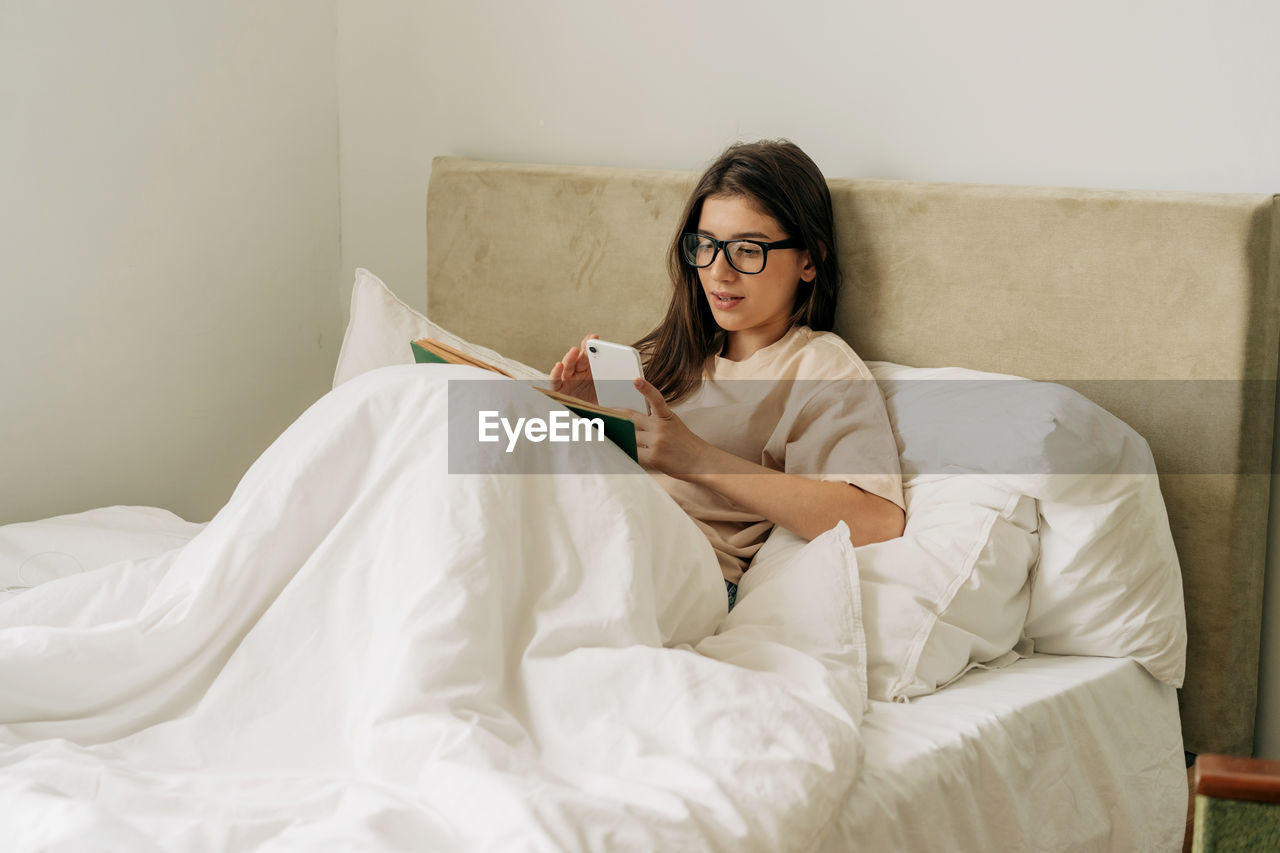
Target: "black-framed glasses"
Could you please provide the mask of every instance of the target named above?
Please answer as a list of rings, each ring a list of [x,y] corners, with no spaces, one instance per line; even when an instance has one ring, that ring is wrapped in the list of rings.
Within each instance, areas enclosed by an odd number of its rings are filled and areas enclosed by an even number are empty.
[[[770,242],[745,239],[727,240],[717,240],[702,234],[687,232],[681,235],[681,250],[684,261],[694,268],[705,268],[712,264],[720,251],[724,251],[731,267],[744,275],[758,274],[764,270],[769,250],[802,248],[803,244],[800,240],[793,238]]]

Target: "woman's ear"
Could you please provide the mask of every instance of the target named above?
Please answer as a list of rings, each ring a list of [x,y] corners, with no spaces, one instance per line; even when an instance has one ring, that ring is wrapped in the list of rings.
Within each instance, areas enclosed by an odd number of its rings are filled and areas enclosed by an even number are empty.
[[[817,272],[817,268],[813,261],[811,254],[807,250],[802,253],[801,258],[802,263],[801,268],[801,281],[808,284],[812,284],[816,280]],[[821,247],[822,253],[825,259],[825,247]]]

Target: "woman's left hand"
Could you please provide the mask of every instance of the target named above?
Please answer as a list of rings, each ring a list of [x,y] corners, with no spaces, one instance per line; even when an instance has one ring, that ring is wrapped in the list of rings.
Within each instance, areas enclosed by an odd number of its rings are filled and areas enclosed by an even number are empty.
[[[674,477],[685,479],[707,468],[707,463],[716,449],[694,433],[670,410],[658,389],[643,378],[637,378],[633,384],[645,396],[651,410],[649,415],[637,414],[632,418],[636,428],[637,453],[640,464],[645,467],[655,469]]]

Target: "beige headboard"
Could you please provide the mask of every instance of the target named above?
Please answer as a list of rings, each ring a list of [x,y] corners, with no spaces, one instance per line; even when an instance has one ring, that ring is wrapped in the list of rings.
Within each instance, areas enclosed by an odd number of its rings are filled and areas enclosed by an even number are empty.
[[[845,283],[836,328],[863,358],[921,366],[956,365],[1072,384],[1143,433],[1153,449],[1183,570],[1190,643],[1186,683],[1180,696],[1187,751],[1250,753],[1254,728],[1280,318],[1280,215],[1276,196],[1086,190],[831,179]],[[621,341],[633,341],[655,324],[669,296],[664,253],[695,174],[682,172],[508,164],[439,157],[434,163],[428,198],[428,309],[431,317],[449,329],[546,370],[588,330]]]

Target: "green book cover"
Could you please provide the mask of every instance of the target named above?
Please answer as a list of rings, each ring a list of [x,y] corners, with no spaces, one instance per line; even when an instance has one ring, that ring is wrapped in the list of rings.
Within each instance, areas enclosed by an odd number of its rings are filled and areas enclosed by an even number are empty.
[[[448,360],[425,348],[417,341],[412,341],[411,345],[416,363],[450,363]]]
[[[635,428],[634,424],[630,419],[595,410],[589,407],[583,407],[561,400],[562,404],[571,411],[585,418],[600,418],[603,423],[603,428],[605,436],[626,452],[632,459],[638,461]]]
[[[595,408],[584,401],[580,404],[572,402],[572,398],[544,389],[538,388],[545,394],[580,416],[588,419],[599,418],[602,422],[605,436],[623,450],[634,460],[638,461],[635,426],[631,419]],[[412,341],[411,345],[416,363],[456,363],[423,346],[419,341]],[[487,366],[480,362],[472,361],[478,366]]]

